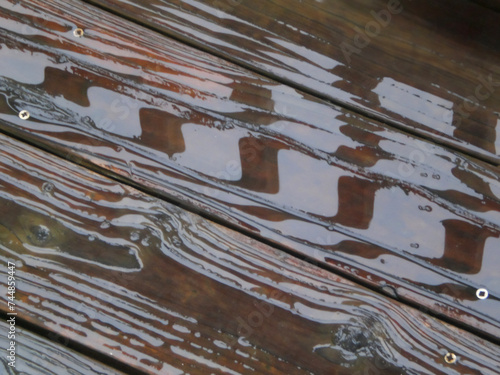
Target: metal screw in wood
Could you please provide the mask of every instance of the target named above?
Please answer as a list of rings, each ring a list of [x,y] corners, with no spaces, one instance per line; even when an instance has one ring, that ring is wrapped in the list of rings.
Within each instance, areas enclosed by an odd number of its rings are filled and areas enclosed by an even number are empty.
[[[76,37],[82,37],[84,34],[84,30],[81,28],[77,28],[73,31],[73,35]]]
[[[489,294],[487,289],[483,288],[478,288],[476,292],[476,295],[478,299],[487,299]]]
[[[25,120],[29,119],[30,115],[30,114],[27,110],[23,110],[19,112],[19,117],[23,120]]]
[[[446,363],[451,364],[455,363],[457,359],[456,355],[453,353],[448,352],[444,357],[444,361],[445,359]]]

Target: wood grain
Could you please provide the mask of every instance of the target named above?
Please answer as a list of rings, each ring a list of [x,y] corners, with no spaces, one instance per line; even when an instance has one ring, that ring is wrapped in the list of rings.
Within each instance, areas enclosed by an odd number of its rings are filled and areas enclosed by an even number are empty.
[[[500,347],[383,296],[197,216],[6,137],[0,135],[0,203],[3,213],[0,219],[0,270],[5,276],[7,261],[16,263],[16,310],[19,318],[56,334],[60,342],[70,340],[149,374],[202,374],[213,373],[246,374],[456,374],[494,374],[500,371]],[[0,286],[2,312],[6,309],[6,278],[2,276]],[[459,361],[448,365],[443,358],[449,352],[455,353]]]
[[[314,1],[260,0],[158,0],[145,2],[138,0],[89,0],[94,3],[237,63],[314,94],[370,115],[380,120],[498,164],[500,151],[500,96],[498,92],[500,84],[500,44],[497,37],[500,33],[500,15],[466,0],[400,0],[334,0]],[[498,7],[498,1],[489,1],[490,6]]]
[[[14,3],[1,0],[1,57],[5,67],[0,76],[0,128],[46,149],[126,181],[252,235],[317,262],[401,300],[411,302],[496,340],[500,337],[500,284],[497,268],[500,244],[500,182],[497,168],[405,134],[195,50],[82,3],[57,1]],[[490,298],[478,301],[475,291],[482,286],[489,290]],[[83,27],[85,34],[81,39],[73,36],[74,28]],[[27,109],[32,116],[22,121],[17,113]]]
[[[67,348],[64,344],[67,340],[61,340],[61,343],[47,340],[47,339],[20,327],[17,322],[15,343],[16,355],[15,366],[9,366],[9,361],[4,354],[0,358],[0,369],[2,374],[7,375],[21,375],[25,374],[34,375],[49,375],[60,374],[83,375],[123,375],[123,373],[86,357],[79,353]],[[2,334],[0,337],[0,344],[3,349],[7,350],[11,346],[7,336],[2,333],[9,331],[9,325],[5,322],[1,320],[0,327]],[[58,338],[54,332],[53,337]]]

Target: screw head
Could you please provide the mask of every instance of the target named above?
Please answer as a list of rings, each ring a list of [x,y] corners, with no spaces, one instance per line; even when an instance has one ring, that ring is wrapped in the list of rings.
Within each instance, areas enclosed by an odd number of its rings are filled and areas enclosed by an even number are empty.
[[[448,352],[444,357],[445,362],[449,364],[452,364],[456,362],[457,358],[455,354],[453,353]]]
[[[483,288],[478,288],[476,292],[476,295],[478,299],[484,299],[488,298],[489,294],[487,289]]]
[[[25,120],[29,119],[30,115],[30,114],[27,110],[23,110],[19,112],[19,117],[23,120]]]
[[[76,28],[75,30],[74,28],[73,34],[74,36],[79,38],[83,36],[84,34],[84,30],[81,28]]]

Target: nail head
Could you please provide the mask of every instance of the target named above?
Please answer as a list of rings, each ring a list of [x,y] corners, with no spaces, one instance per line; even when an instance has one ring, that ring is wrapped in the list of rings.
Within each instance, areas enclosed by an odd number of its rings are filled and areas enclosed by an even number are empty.
[[[30,115],[30,114],[27,110],[23,110],[19,112],[19,117],[23,120],[25,120],[29,119]]]
[[[478,290],[477,288],[476,294],[477,298],[482,299],[484,299],[488,298],[489,293],[488,293],[487,289],[483,288],[479,288]]]
[[[84,34],[84,30],[81,28],[76,28],[73,32],[74,36],[77,37],[82,37]]]
[[[444,357],[446,363],[451,364],[455,363],[457,359],[456,355],[453,353],[448,352]]]

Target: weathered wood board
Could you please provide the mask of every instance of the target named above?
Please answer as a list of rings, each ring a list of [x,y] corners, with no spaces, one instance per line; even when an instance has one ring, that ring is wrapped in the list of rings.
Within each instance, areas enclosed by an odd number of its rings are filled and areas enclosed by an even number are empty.
[[[63,339],[61,343],[48,340],[21,327],[17,322],[15,334],[15,362],[8,362],[10,361],[5,354],[10,347],[10,341],[4,333],[8,332],[10,325],[6,322],[2,320],[0,323],[0,344],[1,348],[5,350],[0,358],[0,372],[4,375],[61,375],[65,374],[78,375],[125,375],[123,373],[86,357],[79,353],[67,348]]]
[[[390,299],[183,210],[21,143],[0,135],[0,271],[5,276],[8,262],[16,263],[16,310],[19,318],[58,334],[58,341],[71,340],[149,374],[207,374],[212,372],[235,374],[459,374],[492,374],[500,372],[500,347]],[[0,277],[0,310],[6,310],[6,277]],[[448,365],[444,358],[448,352],[456,354],[457,362]]]
[[[94,3],[230,60],[325,98],[373,116],[392,125],[414,132],[498,164],[500,152],[500,15],[467,0],[326,0],[320,1],[254,0],[155,0],[146,2],[139,0],[89,0]],[[498,6],[498,1],[489,1],[490,6]]]
[[[2,69],[0,80],[0,128],[76,161],[99,168],[160,195],[200,211],[245,232],[300,254],[404,301],[412,302],[497,340],[499,336],[500,282],[497,269],[500,253],[500,182],[497,168],[390,129],[382,125],[192,49],[82,3],[54,1],[15,3],[1,0],[0,38]],[[490,298],[478,301],[475,291],[482,286],[489,290]],[[27,109],[32,117],[23,121],[17,114]],[[74,37],[74,28],[83,27],[84,37]]]

